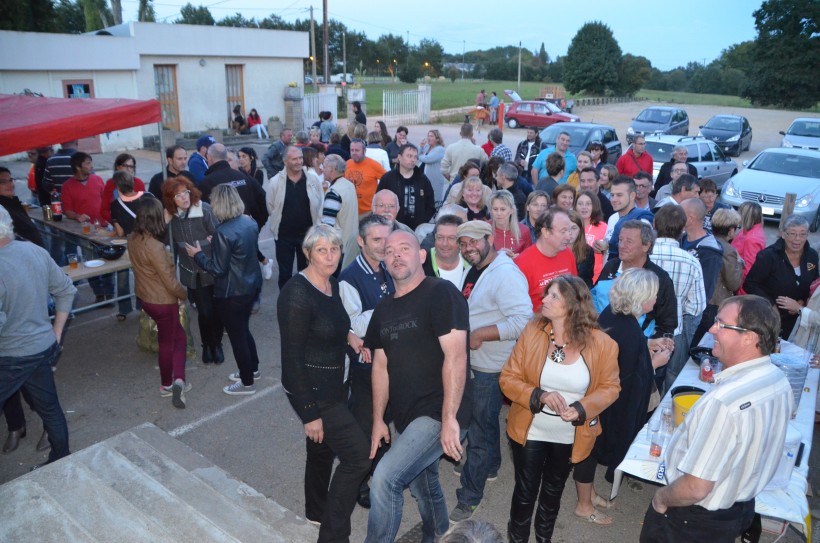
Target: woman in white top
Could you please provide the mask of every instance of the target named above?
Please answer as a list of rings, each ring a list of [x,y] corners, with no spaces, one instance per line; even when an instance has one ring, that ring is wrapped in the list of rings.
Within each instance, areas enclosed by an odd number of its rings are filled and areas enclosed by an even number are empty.
[[[445,146],[439,130],[433,129],[428,131],[426,139],[422,141],[419,147],[418,161],[424,165],[424,172],[433,186],[435,198],[436,208],[441,206],[448,184],[448,180],[442,175],[440,165],[445,153]]]

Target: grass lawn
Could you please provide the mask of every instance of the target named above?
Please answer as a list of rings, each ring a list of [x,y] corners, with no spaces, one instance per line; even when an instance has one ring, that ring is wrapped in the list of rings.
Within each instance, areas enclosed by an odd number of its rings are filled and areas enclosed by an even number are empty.
[[[502,92],[506,89],[517,90],[524,100],[538,99],[544,87],[563,87],[559,84],[538,82],[522,82],[519,90],[515,81],[499,81],[463,79],[453,83],[449,81],[433,81],[429,83],[432,87],[432,110],[441,110],[474,105],[476,94],[483,88],[489,97],[492,91],[497,92],[500,98],[506,102],[511,102]],[[642,89],[635,96],[640,99],[679,104],[692,104],[754,108],[749,100],[735,96],[651,90]],[[398,82],[392,83],[386,79],[374,82],[375,78],[367,78],[363,81],[366,94],[366,110],[374,115],[381,115],[383,111],[383,90],[416,90],[418,85]],[[820,104],[805,111],[814,112],[820,111]],[[566,94],[568,98],[589,97],[584,95],[574,95]]]

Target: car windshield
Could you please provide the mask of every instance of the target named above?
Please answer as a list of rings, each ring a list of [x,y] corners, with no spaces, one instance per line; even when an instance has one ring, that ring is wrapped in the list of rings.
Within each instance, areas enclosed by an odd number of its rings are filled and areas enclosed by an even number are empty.
[[[544,129],[540,134],[542,141],[549,146],[554,146],[560,132],[567,132],[570,136],[570,150],[574,153],[585,147],[587,141],[590,128],[586,127],[581,127],[575,126],[575,123],[567,123],[563,122],[554,124]]]
[[[741,128],[741,122],[738,118],[720,117],[714,117],[709,120],[705,126],[707,128],[718,130],[723,130],[728,131],[739,132]]]
[[[642,122],[646,122],[658,124],[668,124],[672,114],[672,111],[648,108],[642,111],[635,120]]]
[[[782,153],[764,153],[760,155],[749,165],[749,169],[771,173],[782,174],[802,177],[815,178],[820,178],[820,159],[807,156],[786,154]]]
[[[654,162],[668,162],[671,158],[675,146],[671,144],[654,141],[646,141],[646,152],[650,154]]]
[[[809,137],[820,137],[820,119],[816,121],[795,121],[790,127],[787,133],[790,135]]]
[[[562,112],[562,110],[551,102],[544,102],[549,110],[553,113],[558,113]]]

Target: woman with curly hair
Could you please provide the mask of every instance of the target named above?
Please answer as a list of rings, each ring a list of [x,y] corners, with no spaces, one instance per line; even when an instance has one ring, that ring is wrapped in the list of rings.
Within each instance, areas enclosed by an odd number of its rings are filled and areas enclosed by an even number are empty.
[[[589,289],[579,277],[564,275],[552,280],[545,289],[540,315],[532,320],[522,333],[500,376],[500,389],[512,402],[507,419],[507,432],[511,444],[515,476],[508,529],[509,542],[523,543],[528,542],[535,504],[536,541],[550,541],[560,506],[562,492],[572,467],[588,457],[601,430],[598,416],[617,399],[620,388],[618,374],[618,345],[599,328]]]

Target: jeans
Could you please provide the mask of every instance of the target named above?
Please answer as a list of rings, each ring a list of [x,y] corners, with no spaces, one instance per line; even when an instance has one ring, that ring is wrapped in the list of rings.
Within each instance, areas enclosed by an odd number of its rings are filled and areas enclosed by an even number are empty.
[[[666,367],[665,383],[664,390],[660,391],[661,395],[665,394],[665,391],[670,389],[672,385],[689,358],[689,346],[696,329],[701,318],[701,315],[695,315],[683,314],[683,320],[681,334],[674,336],[675,349]]]
[[[197,312],[197,317],[200,335],[203,345],[210,347],[221,346],[224,329],[221,315],[216,311],[214,295],[214,285],[187,289],[189,302],[196,304]]]
[[[225,298],[214,298],[217,311],[222,314],[224,325],[229,337],[234,355],[243,385],[250,386],[254,383],[253,373],[258,371],[259,361],[255,341],[249,329],[249,323],[253,302],[259,291],[253,293]]]
[[[57,391],[53,377],[52,364],[60,352],[60,348],[56,340],[51,347],[37,354],[18,357],[0,357],[0,403],[5,403],[15,392],[21,388],[27,392],[32,400],[34,409],[42,419],[51,445],[48,462],[52,462],[70,454],[67,422],[57,396]]]
[[[402,433],[394,436],[390,449],[380,461],[373,474],[370,493],[371,507],[368,519],[366,543],[386,543],[394,541],[401,523],[403,504],[403,491],[409,486],[412,495],[416,500],[422,520],[422,543],[432,543],[449,528],[449,522],[447,505],[438,477],[438,462],[443,452],[441,445],[441,422],[428,417],[419,417],[411,422]],[[461,439],[466,435],[466,429],[461,429]]]
[[[126,269],[117,272],[116,282],[117,284],[117,297],[129,296],[130,292],[130,270]],[[118,301],[118,313],[124,315],[125,315],[131,312],[133,308],[131,297],[130,297]]]
[[[307,267],[307,261],[302,249],[303,238],[287,238],[280,236],[276,241],[275,247],[277,265],[279,270],[278,285],[281,290],[288,280],[292,277],[294,258],[297,264],[297,272]]]
[[[571,460],[572,444],[561,444],[530,440],[524,445],[511,441],[515,473],[515,484],[511,502],[510,517],[508,525],[509,543],[525,543],[529,541],[530,527],[537,499],[538,506],[535,517],[536,543],[548,543],[551,539],[559,509],[563,490],[571,469]]]
[[[468,434],[467,457],[463,467],[460,480],[461,488],[456,492],[459,503],[476,506],[481,502],[488,474],[499,472],[501,462],[499,417],[502,401],[502,396],[499,384],[500,373],[489,373],[478,371],[473,371],[472,391],[473,389],[472,416]]]
[[[256,130],[257,135],[259,139],[262,139],[262,133],[264,133],[264,138],[269,138],[269,136],[267,128],[264,124],[260,123],[261,124],[254,125],[252,128]]]
[[[711,511],[699,506],[675,507],[668,508],[665,514],[657,513],[650,502],[639,539],[641,543],[700,543],[706,541],[717,543],[733,543],[750,525],[753,519],[755,499],[744,502],[737,502],[727,509]]]
[[[145,311],[157,324],[158,336],[158,359],[161,376],[161,384],[167,387],[171,386],[176,378],[185,381],[185,371],[187,340],[185,332],[179,321],[179,304],[153,304],[141,300],[142,307]]]
[[[305,513],[307,518],[321,522],[318,542],[348,542],[351,530],[350,517],[355,506],[361,480],[366,476],[371,464],[369,457],[370,448],[368,436],[362,431],[345,404],[340,402],[319,404],[324,436],[323,443],[316,443],[306,437],[305,496]],[[340,462],[331,480],[331,474],[335,457],[339,458]]]

